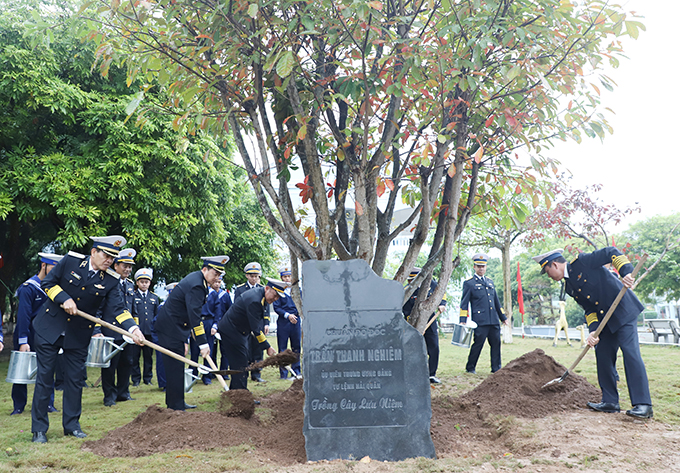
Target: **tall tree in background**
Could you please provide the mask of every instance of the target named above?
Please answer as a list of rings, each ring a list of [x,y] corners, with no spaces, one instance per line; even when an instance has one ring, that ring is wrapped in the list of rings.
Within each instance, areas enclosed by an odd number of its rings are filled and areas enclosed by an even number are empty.
[[[122,234],[138,252],[137,266],[147,265],[155,269],[155,280],[177,280],[198,267],[200,255],[227,253],[233,261],[225,278],[228,284],[242,279],[242,268],[249,261],[259,259],[265,266],[273,266],[270,248],[273,234],[262,217],[243,170],[227,164],[227,151],[206,136],[187,137],[173,131],[171,121],[165,116],[149,113],[147,125],[141,130],[131,122],[125,123],[125,109],[131,98],[124,71],[112,68],[108,80],[90,69],[94,59],[94,46],[82,43],[59,25],[53,25],[49,47],[31,48],[23,24],[37,4],[28,1],[23,4],[0,2],[0,122],[0,246],[4,254],[0,277],[5,284],[0,289],[0,306],[4,300],[6,289],[10,292],[36,271],[35,255],[46,248],[62,253],[71,250],[88,252],[90,242],[87,235]]]
[[[552,205],[546,208],[538,208],[534,217],[536,224],[524,239],[525,243],[531,245],[534,241],[543,239],[549,234],[559,239],[572,240],[575,251],[592,251],[598,248],[615,245],[609,232],[612,227],[617,225],[626,217],[640,211],[640,207],[619,208],[614,204],[603,202],[596,194],[601,191],[603,185],[597,184],[584,189],[571,189],[563,180],[552,185],[551,193],[556,197]],[[586,245],[581,250],[580,245]]]
[[[390,241],[405,227],[389,228],[399,198],[414,209],[404,226],[415,225],[414,238],[394,279],[403,282],[422,249],[432,223],[436,231],[423,272],[406,288],[406,298],[418,287],[427,287],[435,267],[441,265],[441,279],[447,281],[455,265],[454,247],[480,194],[508,190],[506,174],[514,170],[513,150],[523,146],[533,155],[531,168],[522,176],[531,195],[536,176],[551,168],[539,155],[552,139],[580,138],[582,133],[601,137],[610,129],[599,110],[599,86],[611,89],[613,83],[601,70],[605,62],[617,66],[621,35],[636,37],[642,25],[618,8],[600,0],[577,2],[490,0],[424,0],[408,1],[323,0],[319,1],[265,0],[190,1],[186,0],[92,0],[87,4],[98,9],[97,15],[83,10],[85,35],[98,42],[98,63],[105,75],[112,64],[126,63],[130,80],[145,83],[133,105],[137,105],[158,80],[169,99],[154,103],[175,115],[175,126],[190,134],[203,131],[218,137],[231,132],[266,220],[298,259],[361,258],[370,263],[377,274],[382,274]],[[301,166],[305,180],[295,183],[304,202],[312,203],[312,218],[306,219],[294,209],[288,185],[292,170]],[[411,318],[420,330],[445,291],[442,283],[430,298],[420,297]],[[144,123],[148,107],[137,116]]]
[[[618,243],[626,244],[626,252],[639,255],[647,252],[650,256],[649,260],[656,262],[654,267],[647,275],[637,277],[640,280],[635,292],[645,300],[650,302],[655,297],[665,298],[667,300],[680,300],[680,213],[668,216],[656,216],[646,220],[637,222],[631,225],[628,230],[624,231]]]

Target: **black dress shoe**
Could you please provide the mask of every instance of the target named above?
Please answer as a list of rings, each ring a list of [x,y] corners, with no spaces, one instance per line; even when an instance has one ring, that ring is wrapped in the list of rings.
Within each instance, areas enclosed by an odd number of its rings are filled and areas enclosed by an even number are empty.
[[[134,387],[138,387],[139,386],[139,382],[136,382],[132,383],[133,388]]]
[[[37,443],[47,443],[47,439],[46,434],[45,432],[33,432],[32,442]]]
[[[590,409],[600,412],[609,413],[616,413],[620,412],[620,407],[618,403],[598,402],[600,403],[588,402],[587,405]]]
[[[17,415],[23,413],[23,409],[14,409],[10,414],[10,416],[15,415]]]
[[[472,374],[476,374],[476,372],[473,368],[472,370],[466,370],[466,373]]]
[[[644,418],[644,419],[653,417],[653,411],[651,405],[644,405],[640,404],[633,407],[633,409],[626,411],[626,415],[633,417],[640,418]]]
[[[128,395],[129,396],[122,396],[117,398],[116,400],[117,402],[134,401],[135,399]]]
[[[77,430],[69,431],[64,431],[64,435],[67,436],[73,436],[81,439],[87,437],[87,434],[86,434],[80,430],[76,429]]]
[[[116,402],[112,400],[105,400],[104,403],[104,405],[108,407],[112,407],[112,406],[116,405]]]
[[[261,401],[257,400],[255,400],[253,401],[255,405],[261,405]]]
[[[49,405],[47,409],[48,413],[59,412],[53,405]]]
[[[153,385],[152,381],[144,381],[144,384],[147,385]]]
[[[188,404],[185,402],[184,408],[187,409],[193,409],[197,407],[196,405],[192,405]]]
[[[252,381],[260,383],[265,383],[266,381],[259,376],[255,377],[251,377]]]

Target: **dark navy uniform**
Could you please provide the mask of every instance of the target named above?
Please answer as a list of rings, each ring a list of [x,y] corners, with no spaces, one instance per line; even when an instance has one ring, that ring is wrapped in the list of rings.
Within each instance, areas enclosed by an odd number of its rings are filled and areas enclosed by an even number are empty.
[[[210,356],[215,361],[214,352],[214,341],[215,337],[211,334],[211,330],[218,311],[219,311],[220,293],[209,287],[209,292],[206,301],[201,310],[201,319],[205,332],[207,341],[210,348]],[[199,347],[195,340],[190,339],[190,350],[191,360],[197,362],[199,357]],[[211,374],[202,375],[203,383],[210,384]],[[209,370],[211,368],[208,362],[204,359],[204,364]],[[195,367],[192,374],[197,375],[197,370]]]
[[[218,331],[222,339],[221,347],[223,357],[229,360],[231,369],[241,370],[248,366],[250,361],[249,338],[252,334],[257,344],[257,349],[261,352],[268,349],[270,345],[261,329],[268,306],[265,297],[265,287],[259,286],[244,292],[237,298],[218,324]],[[240,374],[231,375],[230,389],[247,389],[247,371]]]
[[[39,309],[47,299],[47,295],[41,288],[41,281],[37,274],[23,283],[16,291],[16,297],[18,298],[17,321],[13,336],[14,349],[19,351],[20,345],[27,344],[34,350],[33,320],[37,314]],[[27,403],[27,384],[13,384],[11,394],[13,402],[13,413],[22,413]],[[52,387],[49,406],[53,408],[54,398],[54,390]]]
[[[102,388],[104,395],[104,404],[108,406],[115,404],[115,401],[122,401],[130,399],[129,388],[130,374],[132,366],[132,356],[135,345],[126,345],[123,350],[119,351],[111,358],[109,368],[101,368]],[[134,285],[129,279],[121,280],[118,286],[125,308],[128,312],[132,312]],[[122,335],[110,329],[97,325],[95,328],[95,333],[100,333],[104,336],[113,338],[115,343],[120,346],[124,341]],[[120,325],[115,322],[114,325]]]
[[[152,330],[153,320],[157,315],[160,302],[160,298],[155,293],[148,291],[143,295],[138,288],[134,290],[133,305],[133,315],[146,339],[153,339]],[[133,345],[131,381],[134,385],[138,385],[142,379],[145,384],[151,384],[153,375],[153,358],[154,350],[147,346],[143,346]],[[140,354],[143,359],[143,370],[140,370]]]
[[[233,303],[229,291],[224,291],[220,293],[218,306],[213,323],[212,328],[217,330],[219,322],[226,313]],[[214,337],[214,349],[212,351],[216,357],[219,352],[220,358],[219,369],[224,370],[229,369],[229,360],[223,356],[221,348],[222,342],[217,339],[217,337]],[[215,363],[217,363],[216,358],[214,358]]]
[[[432,378],[436,377],[436,373],[438,368],[439,354],[440,353],[438,327],[436,319],[436,313],[432,313],[428,319],[428,323],[434,317],[435,319],[423,334],[426,344],[428,359],[429,376]],[[415,305],[420,289],[417,289],[402,308],[405,319],[408,320]],[[433,293],[437,286],[437,282],[432,278],[427,298]],[[446,297],[443,298],[439,305],[446,305]]]
[[[507,318],[497,295],[493,281],[487,277],[482,278],[475,274],[472,278],[465,281],[463,285],[463,292],[460,307],[460,323],[466,323],[469,314],[477,326],[474,331],[474,338],[466,365],[466,371],[475,372],[476,365],[485,341],[488,340],[491,353],[491,371],[496,373],[501,367],[501,354],[500,321],[504,322]],[[471,309],[468,314],[468,304]]]
[[[290,289],[286,289],[286,293],[288,297],[278,299],[272,303],[273,309],[278,316],[277,321],[277,342],[279,354],[287,349],[288,339],[290,342],[291,350],[299,355],[301,346],[301,322],[297,308],[290,294]],[[298,375],[300,374],[300,360],[291,365],[291,369]],[[280,377],[285,380],[288,376],[288,371],[280,367]],[[294,324],[290,322],[287,316],[292,315],[297,316],[297,322]]]
[[[644,307],[632,291],[627,290],[607,324],[600,334],[600,340],[595,349],[599,383],[602,390],[602,402],[618,404],[619,398],[616,383],[616,373],[615,366],[618,349],[621,348],[630,398],[633,405],[652,405],[646,370],[640,354],[637,327],[637,320]],[[623,286],[620,280],[603,265],[611,263],[623,278],[635,269],[626,256],[613,246],[590,253],[581,253],[573,262],[566,264],[565,285],[566,292],[584,309],[589,331],[594,333]]]
[[[38,369],[32,407],[32,432],[46,432],[49,427],[47,412],[58,350],[63,349],[64,379],[63,412],[63,427],[66,432],[81,431],[79,420],[81,408],[83,367],[87,357],[89,343],[94,329],[94,323],[77,315],[69,315],[59,306],[69,299],[73,299],[79,310],[95,315],[101,307],[102,318],[108,322],[120,325],[123,329],[128,330],[135,326],[132,316],[125,308],[118,288],[119,282],[119,275],[110,269],[106,271],[94,271],[91,277],[88,273],[91,258],[70,252],[51,271],[42,282],[41,286],[49,298],[40,309],[33,322]]]
[[[250,343],[249,346],[250,353],[249,358],[250,363],[256,363],[263,360],[263,350],[256,338],[255,333],[264,332],[265,326],[269,326],[270,320],[270,305],[265,303],[264,316],[259,322],[258,330],[253,332],[253,333],[249,338]],[[262,284],[257,284],[254,286],[250,286],[247,282],[236,287],[234,294],[234,303],[244,293],[252,288],[262,288]],[[260,377],[260,370],[253,370],[251,373],[251,378],[255,380]]]
[[[160,345],[184,357],[184,346],[192,332],[199,346],[208,344],[201,318],[201,310],[206,300],[208,293],[208,285],[201,270],[188,275],[178,283],[159,310],[154,327],[157,333]],[[176,410],[185,410],[184,393],[184,363],[164,354],[163,361],[167,380],[166,397],[166,407]]]

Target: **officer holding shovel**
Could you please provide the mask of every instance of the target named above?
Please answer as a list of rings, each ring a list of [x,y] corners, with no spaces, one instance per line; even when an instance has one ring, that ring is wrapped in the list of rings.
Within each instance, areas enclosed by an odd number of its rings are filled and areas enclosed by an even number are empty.
[[[201,270],[193,272],[183,278],[172,291],[165,302],[160,308],[154,327],[157,333],[160,345],[179,355],[185,356],[185,344],[192,332],[199,347],[200,355],[204,358],[210,354],[210,350],[201,316],[201,310],[207,298],[209,287],[224,275],[224,266],[229,260],[229,256],[214,256],[212,257],[202,257],[203,263]],[[184,363],[163,353],[163,362],[165,369],[167,381],[166,392],[166,404],[168,408],[183,411],[188,408],[193,408],[197,406],[186,404],[184,397]]]
[[[629,394],[633,408],[625,412],[630,416],[640,418],[651,418],[653,414],[651,399],[646,370],[640,353],[637,326],[638,315],[642,312],[643,306],[631,290],[626,291],[607,324],[596,339],[592,334],[598,328],[612,304],[623,287],[631,288],[635,282],[632,273],[634,268],[626,256],[614,247],[608,247],[589,253],[581,253],[569,264],[562,255],[562,249],[557,249],[532,258],[541,265],[542,271],[555,281],[564,280],[566,292],[584,309],[586,320],[590,334],[585,342],[592,347],[598,346],[595,350],[599,385],[602,391],[602,400],[598,402],[588,402],[586,406],[598,412],[615,413],[620,411],[615,366],[618,348],[623,352],[623,359]],[[621,276],[621,281],[604,266],[611,263]]]
[[[96,313],[98,308],[103,307],[102,319],[111,322],[116,321],[122,328],[129,331],[136,344],[143,344],[144,338],[129,312],[125,308],[118,288],[120,276],[109,268],[127,241],[121,236],[91,237],[93,244],[88,257],[70,251],[42,281],[41,286],[49,298],[42,306],[33,322],[36,354],[38,368],[32,406],[32,422],[33,442],[40,443],[48,442],[46,434],[49,427],[48,408],[58,351],[63,348],[64,385],[62,422],[65,436],[86,437],[80,426],[79,420],[81,412],[83,370],[95,324],[77,315],[78,310],[91,314]]]

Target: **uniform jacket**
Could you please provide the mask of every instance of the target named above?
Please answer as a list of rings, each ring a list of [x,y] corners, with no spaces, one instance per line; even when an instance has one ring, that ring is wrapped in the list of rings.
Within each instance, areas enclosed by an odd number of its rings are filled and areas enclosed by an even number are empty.
[[[92,278],[88,278],[89,258],[70,251],[50,272],[42,282],[41,286],[49,298],[39,310],[33,322],[34,331],[45,339],[53,345],[63,332],[64,336],[64,348],[82,348],[88,346],[94,329],[94,323],[77,315],[69,315],[59,306],[70,298],[74,300],[79,310],[91,314],[96,314],[101,307],[101,316],[105,321],[119,325],[127,331],[136,325],[129,311],[125,308],[119,289],[119,275],[110,269],[106,271],[97,271]]]
[[[247,291],[251,288],[247,282],[236,287],[234,291],[234,304],[238,298]],[[270,305],[266,304],[265,314],[264,319],[264,325],[269,325],[270,321]],[[254,288],[265,287],[258,283]]]
[[[138,322],[133,313],[133,302],[134,284],[129,279],[121,280],[119,279],[118,289],[122,298],[125,309],[133,315],[134,322],[138,324]],[[96,323],[94,331],[95,335],[99,333],[106,337],[114,338],[117,341],[122,341],[123,339],[122,335],[112,330],[97,324]],[[101,317],[101,309],[97,312],[97,317]],[[114,325],[119,325],[116,321]]]
[[[142,295],[139,289],[135,289],[133,295],[133,316],[139,324],[141,332],[145,335],[150,335],[152,332],[152,327],[153,321],[157,314],[160,303],[160,298],[154,293],[150,291],[146,291],[146,296]]]
[[[603,265],[611,263],[623,278],[634,269],[627,257],[614,247],[608,247],[589,253],[581,253],[577,258],[567,265],[568,277],[565,278],[565,290],[584,309],[587,323],[590,332],[595,331],[623,286],[622,282]],[[628,289],[605,327],[613,333],[626,323],[637,323],[638,316],[644,308],[633,292]]]
[[[265,350],[270,346],[260,326],[266,312],[268,305],[265,299],[265,288],[261,286],[248,290],[236,299],[218,325],[219,330],[225,332],[235,329],[244,335],[251,333],[255,335],[259,344],[261,349]]]
[[[463,293],[460,306],[460,323],[466,323],[468,315],[471,315],[473,321],[479,325],[499,325],[499,320],[504,322],[507,318],[497,295],[493,281],[489,278],[485,277],[483,282],[477,275],[475,275],[463,283]],[[468,314],[468,305],[472,308]]]
[[[420,288],[413,292],[413,295],[409,299],[403,306],[402,311],[406,320],[409,320],[410,315],[415,305]],[[435,290],[437,286],[437,283],[433,278],[430,283],[430,286],[427,297],[429,297]],[[439,305],[445,305],[447,301],[445,295]],[[430,319],[433,315],[435,314],[431,314]]]
[[[288,297],[282,297],[273,302],[272,306],[276,314],[278,315],[277,324],[289,321],[285,317],[286,313],[292,314],[298,317],[298,310],[290,294],[290,288],[286,288],[285,292]]]
[[[32,323],[40,308],[47,299],[47,294],[41,289],[41,281],[36,274],[26,281],[17,289],[16,294],[18,298],[17,325],[14,332],[15,350],[19,350],[19,345],[26,344],[33,345],[33,332]]]
[[[159,310],[154,327],[157,333],[161,333],[176,341],[187,342],[190,332],[192,331],[199,346],[207,344],[207,340],[201,317],[201,311],[208,294],[208,285],[201,271],[195,271],[183,278],[172,291]]]

